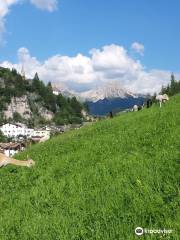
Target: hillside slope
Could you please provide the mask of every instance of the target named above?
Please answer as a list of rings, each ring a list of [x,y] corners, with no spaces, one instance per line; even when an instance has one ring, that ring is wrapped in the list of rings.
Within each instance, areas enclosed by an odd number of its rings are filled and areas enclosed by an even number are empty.
[[[0,67],[0,124],[3,124],[5,122],[22,122],[26,124],[30,127],[35,127],[40,126],[54,122],[56,125],[60,125],[76,123],[81,123],[83,120],[82,110],[85,108],[84,105],[77,101],[75,97],[70,98],[65,97],[60,92],[58,96],[54,94],[53,88],[50,81],[47,85],[42,81],[40,80],[37,73],[35,75],[33,79],[27,79],[19,73],[14,69],[11,70],[7,68]]]
[[[172,233],[162,239],[180,239],[178,234],[180,218],[178,206],[179,195],[178,194],[180,153],[180,95],[171,98],[169,102],[161,108],[154,106],[150,109],[145,109],[139,112],[125,114],[116,118],[101,121],[90,126],[56,137],[45,143],[36,145],[20,156],[21,160],[25,157],[27,152],[36,162],[36,166],[32,169],[20,168],[9,166],[0,170],[0,207],[1,211],[0,224],[0,239],[24,239],[39,239],[43,240],[52,239],[77,239],[113,239],[138,239],[134,233],[134,229],[139,226],[150,229],[173,229]],[[161,237],[157,234],[153,237],[146,235],[145,239],[157,239]]]

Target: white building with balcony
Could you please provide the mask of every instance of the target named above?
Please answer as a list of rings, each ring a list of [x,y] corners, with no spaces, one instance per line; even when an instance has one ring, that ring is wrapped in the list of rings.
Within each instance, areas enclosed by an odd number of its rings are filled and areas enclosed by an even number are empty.
[[[5,124],[1,126],[0,125],[0,130],[3,134],[4,135],[7,137],[14,138],[16,138],[21,135],[21,136],[25,136],[29,138],[31,138],[32,137],[34,133],[34,129],[27,128],[26,125],[22,124],[15,124],[7,123]]]
[[[57,87],[53,87],[53,94],[57,96],[61,93],[59,89]]]
[[[39,138],[46,137],[50,137],[50,131],[48,130],[40,129],[36,129],[35,131],[34,129],[33,136],[36,137],[41,137]]]

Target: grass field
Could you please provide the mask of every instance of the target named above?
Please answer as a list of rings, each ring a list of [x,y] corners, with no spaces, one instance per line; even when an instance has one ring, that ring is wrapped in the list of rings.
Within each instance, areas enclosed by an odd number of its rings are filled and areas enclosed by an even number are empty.
[[[18,156],[22,160],[28,153],[36,162],[36,166],[32,169],[10,166],[0,169],[0,240],[37,240],[72,240],[95,239],[99,240],[116,239],[128,240],[135,239],[180,239],[179,189],[180,141],[180,95],[171,98],[169,102],[161,108],[157,106],[138,112],[125,114],[115,118],[101,121],[78,130],[56,137],[45,143],[36,145]],[[141,237],[135,236],[134,229],[139,226],[150,229],[172,229],[173,233],[163,236],[158,234],[154,235],[147,234]]]

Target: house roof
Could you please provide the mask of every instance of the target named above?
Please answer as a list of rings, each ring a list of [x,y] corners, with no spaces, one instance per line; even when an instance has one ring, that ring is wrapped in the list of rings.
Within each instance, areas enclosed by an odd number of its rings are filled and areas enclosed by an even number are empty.
[[[22,143],[0,143],[0,148],[3,149],[16,149],[22,146],[24,146],[24,144]]]
[[[5,125],[9,125],[18,127],[23,128],[27,128],[27,126],[25,124],[21,123],[5,123],[1,125],[0,126],[1,127],[3,127]]]

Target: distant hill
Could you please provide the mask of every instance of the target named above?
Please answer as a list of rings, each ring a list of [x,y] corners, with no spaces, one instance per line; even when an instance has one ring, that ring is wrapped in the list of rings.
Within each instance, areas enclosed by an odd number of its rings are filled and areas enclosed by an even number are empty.
[[[79,102],[75,97],[66,97],[61,94],[57,96],[53,94],[53,89],[50,82],[46,85],[39,78],[37,72],[33,79],[26,79],[14,69],[12,70],[0,67],[0,123],[8,121],[10,122],[13,121],[23,122],[31,126],[35,126],[51,122],[58,125],[72,123],[78,123],[82,122],[83,118],[81,113],[85,106]]]
[[[115,81],[111,81],[103,84],[100,86],[94,89],[84,92],[79,95],[81,99],[85,101],[87,104],[89,108],[91,114],[96,115],[105,115],[109,112],[112,111],[116,112],[117,111],[122,111],[126,109],[131,108],[136,104],[138,105],[142,105],[146,98],[146,96],[139,95],[131,92],[122,86],[119,82]]]
[[[180,95],[175,95],[161,109],[157,104],[151,108],[136,112],[126,113],[112,119],[103,120],[75,131],[69,132],[51,139],[43,144],[36,145],[16,157],[24,160],[29,155],[36,163],[35,167],[31,169],[9,166],[0,170],[1,176],[0,186],[1,192],[0,208],[1,208],[0,228],[1,240],[10,239],[16,240],[23,239],[101,239],[105,240],[112,239],[136,239],[134,230],[137,226],[149,229],[172,229],[172,233],[166,235],[160,234],[153,235],[155,239],[165,239],[179,239],[180,226],[179,221],[180,217],[178,209],[179,195],[179,177],[180,109]],[[152,234],[146,234],[145,238],[151,239]]]
[[[145,99],[144,97],[136,97],[128,96],[130,97],[118,98],[113,98],[109,99],[105,98],[106,99],[99,100],[96,102],[87,102],[87,104],[89,108],[90,113],[94,115],[105,115],[109,113],[111,111],[115,112],[122,111],[126,109],[132,108],[135,104],[137,105],[141,105],[144,103]]]

